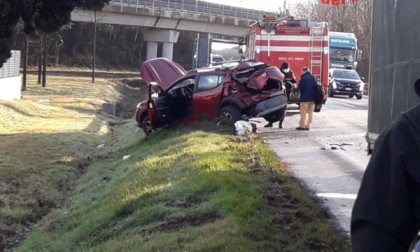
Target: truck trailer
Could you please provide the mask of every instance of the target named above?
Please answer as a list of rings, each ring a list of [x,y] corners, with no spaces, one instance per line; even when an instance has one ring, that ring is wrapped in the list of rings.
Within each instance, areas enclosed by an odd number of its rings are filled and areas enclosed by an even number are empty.
[[[420,83],[420,25],[420,15],[417,14],[420,9],[420,1],[416,0],[406,0],[402,1],[390,0],[374,0],[373,5],[372,32],[370,66],[369,89],[368,127],[366,138],[368,145],[368,154],[372,153],[375,141],[380,134],[403,112],[413,107],[419,103]]]

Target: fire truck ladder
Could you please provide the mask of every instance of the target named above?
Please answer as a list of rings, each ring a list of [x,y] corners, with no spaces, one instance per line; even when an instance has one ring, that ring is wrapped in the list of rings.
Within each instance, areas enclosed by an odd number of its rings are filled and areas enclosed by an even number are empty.
[[[324,38],[323,34],[324,28],[323,26],[318,26],[316,27],[312,27],[311,30],[310,46],[311,54],[310,59],[311,69],[312,73],[316,79],[320,81],[321,79],[322,67],[322,63]]]

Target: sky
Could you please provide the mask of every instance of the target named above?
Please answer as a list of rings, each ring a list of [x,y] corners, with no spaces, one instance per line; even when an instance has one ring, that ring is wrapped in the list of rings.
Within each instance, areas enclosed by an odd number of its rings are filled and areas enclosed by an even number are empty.
[[[210,2],[220,4],[226,4],[234,6],[242,7],[247,8],[254,9],[258,10],[271,11],[275,12],[279,10],[279,8],[283,6],[284,2],[284,0],[228,0],[230,1],[222,0],[205,0],[203,1]],[[300,3],[304,3],[308,1],[309,0],[286,0],[286,5],[288,8],[292,8],[295,4]]]

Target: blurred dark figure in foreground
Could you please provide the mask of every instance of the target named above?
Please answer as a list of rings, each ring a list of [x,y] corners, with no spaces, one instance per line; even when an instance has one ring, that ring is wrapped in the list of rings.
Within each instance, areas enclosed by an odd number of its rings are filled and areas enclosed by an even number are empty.
[[[420,228],[420,105],[417,106],[399,116],[377,140],[369,163],[365,172],[359,192],[353,209],[351,223],[351,234],[353,251],[405,251],[409,251],[410,245],[415,246]],[[420,79],[415,84],[416,93],[420,97]]]

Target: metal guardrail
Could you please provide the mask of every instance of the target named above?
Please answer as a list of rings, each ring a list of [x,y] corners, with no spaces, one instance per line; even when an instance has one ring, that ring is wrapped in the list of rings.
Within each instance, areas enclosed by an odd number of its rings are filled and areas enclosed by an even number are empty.
[[[260,10],[256,10],[244,8],[206,2],[195,0],[111,0],[109,4],[124,7],[141,8],[145,8],[153,10],[162,10],[183,12],[197,14],[218,16],[238,19],[250,22],[256,21],[262,18],[263,14],[268,12]]]

